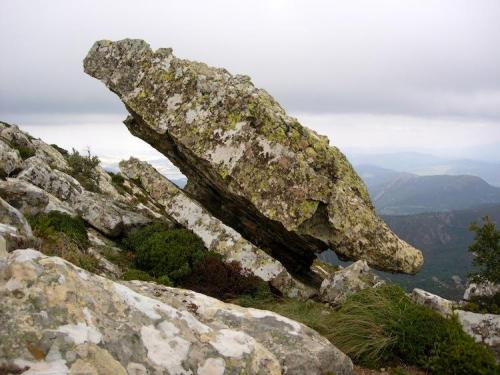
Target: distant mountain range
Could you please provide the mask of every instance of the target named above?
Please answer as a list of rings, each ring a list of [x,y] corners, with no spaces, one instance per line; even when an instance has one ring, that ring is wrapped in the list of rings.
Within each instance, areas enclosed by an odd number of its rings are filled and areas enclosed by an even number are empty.
[[[477,176],[483,179],[491,185],[500,186],[500,163],[495,158],[490,162],[468,159],[450,159],[422,153],[405,152],[399,153],[375,154],[352,153],[348,153],[349,160],[356,166],[361,165],[371,165],[400,172],[405,172],[420,175],[470,175]]]
[[[370,165],[358,165],[356,169],[365,182],[377,210],[381,214],[396,215],[457,210],[475,207],[483,204],[500,203],[500,188],[490,185],[479,177],[467,175],[445,175],[423,176],[391,170]]]

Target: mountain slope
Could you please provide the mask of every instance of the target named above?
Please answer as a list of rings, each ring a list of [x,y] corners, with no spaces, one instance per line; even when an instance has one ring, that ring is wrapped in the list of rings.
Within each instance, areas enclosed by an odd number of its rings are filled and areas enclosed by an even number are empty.
[[[500,203],[500,188],[491,186],[479,177],[465,175],[459,176],[438,175],[434,176],[415,176],[403,174],[390,181],[374,186],[368,187],[376,208],[380,214],[393,214],[398,215],[466,209],[484,204]]]
[[[500,225],[500,204],[492,204],[469,209],[457,211],[398,216],[382,216],[392,230],[396,232],[401,238],[422,250],[425,261],[420,273],[413,277],[401,277],[397,275],[389,275],[389,279],[410,287],[420,287],[439,294],[449,298],[459,298],[463,292],[463,284],[471,267],[473,255],[468,252],[468,247],[472,242],[474,237],[473,233],[469,231],[469,227],[472,222],[480,222],[482,217],[487,216],[493,221]],[[460,276],[461,282],[458,278],[452,276]]]

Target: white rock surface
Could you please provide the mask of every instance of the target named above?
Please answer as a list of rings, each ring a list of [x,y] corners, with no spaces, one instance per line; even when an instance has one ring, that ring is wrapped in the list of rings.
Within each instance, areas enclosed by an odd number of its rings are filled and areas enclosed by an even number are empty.
[[[424,305],[429,307],[440,314],[445,317],[451,316],[453,313],[453,309],[456,304],[452,301],[418,288],[414,288],[412,292],[411,297],[412,301],[417,304]]]
[[[339,351],[327,340],[309,328],[271,312],[236,307],[196,293],[170,288],[160,288],[155,284],[141,282],[120,284],[87,272],[57,257],[47,257],[34,250],[16,250],[0,263],[0,295],[2,300],[0,357],[3,364],[29,367],[28,374],[126,374],[128,369],[129,374],[316,374],[352,374],[353,368],[350,359]]]

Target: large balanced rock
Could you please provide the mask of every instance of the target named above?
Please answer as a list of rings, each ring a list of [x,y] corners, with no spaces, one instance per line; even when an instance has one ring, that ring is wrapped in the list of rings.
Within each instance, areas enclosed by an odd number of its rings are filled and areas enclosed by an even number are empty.
[[[293,278],[287,271],[280,262],[274,259],[262,250],[251,244],[233,229],[225,225],[218,219],[214,217],[197,202],[188,197],[184,192],[158,172],[150,164],[131,157],[129,160],[120,162],[120,170],[129,180],[137,182],[153,200],[162,206],[166,214],[180,225],[192,231],[201,238],[207,249],[222,254],[227,262],[237,261],[244,270],[249,270],[255,275],[268,282],[288,297],[306,299],[317,292],[316,291]]]
[[[271,312],[237,307],[194,293],[171,288],[158,288],[154,284],[138,283],[120,284],[87,272],[57,257],[46,257],[35,250],[15,250],[0,262],[0,295],[2,302],[0,317],[2,336],[0,343],[0,367],[15,370],[25,369],[26,374],[195,374],[205,375],[240,374],[351,374],[353,367],[350,359],[333,346],[329,341],[307,327]]]
[[[277,259],[293,272],[308,270],[316,253],[331,247],[340,257],[367,260],[370,265],[381,269],[410,273],[418,272],[423,260],[421,252],[399,239],[375,213],[364,185],[342,153],[337,148],[329,146],[328,139],[300,125],[296,119],[288,116],[280,105],[264,90],[255,88],[247,76],[233,76],[223,69],[212,68],[204,64],[176,58],[170,49],[152,50],[144,41],[126,39],[118,42],[104,41],[96,42],[84,60],[84,68],[87,73],[103,82],[120,97],[131,114],[126,123],[131,133],[143,139],[168,157],[188,178],[188,191],[214,215],[262,248],[268,248]]]

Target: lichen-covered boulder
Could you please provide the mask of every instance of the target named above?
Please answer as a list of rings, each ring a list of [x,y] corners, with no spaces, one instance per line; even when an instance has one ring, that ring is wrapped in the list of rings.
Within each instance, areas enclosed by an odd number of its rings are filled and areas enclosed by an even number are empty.
[[[243,269],[248,269],[255,275],[268,282],[288,297],[306,299],[318,292],[312,288],[307,286],[293,278],[287,271],[280,262],[274,259],[264,251],[251,244],[233,229],[225,225],[218,219],[214,217],[197,202],[188,197],[184,192],[157,171],[150,164],[131,157],[129,160],[120,162],[120,171],[131,181],[135,181],[152,199],[163,207],[165,213],[179,224],[197,234],[203,241],[207,249],[223,255],[226,261],[237,261]]]
[[[199,305],[181,306],[181,301],[168,295],[177,293],[182,295],[183,291],[170,290],[164,295],[161,289],[156,296],[146,292],[155,286],[141,283],[134,290],[127,286],[87,272],[57,257],[46,257],[35,250],[15,250],[0,262],[0,295],[2,302],[0,317],[2,336],[0,343],[0,364],[3,368],[24,369],[26,374],[193,374],[205,375],[240,374],[302,374],[300,365],[287,357],[287,353],[301,353],[303,360],[302,368],[310,362],[307,374],[352,374],[352,363],[326,339],[302,325],[270,312],[237,308],[200,295],[190,295],[191,301]],[[261,329],[265,326],[275,332],[277,339],[270,333],[266,336]]]
[[[204,323],[208,324],[220,321],[232,329],[242,331],[251,336],[259,343],[264,343],[265,347],[277,357],[287,374],[314,374],[327,373],[344,374],[352,372],[352,364],[350,359],[340,351],[328,344],[326,339],[319,337],[316,332],[297,322],[268,311],[247,308],[225,303],[213,298],[192,291],[137,281],[127,282],[126,285],[140,293],[160,300],[174,307],[184,311],[189,311]]]
[[[320,289],[320,297],[322,301],[335,305],[342,304],[348,296],[367,288],[376,287],[383,284],[384,282],[370,270],[370,268],[365,260],[360,260],[336,272],[325,278],[322,283]]]
[[[328,139],[300,125],[296,119],[288,116],[280,105],[264,90],[255,88],[247,76],[231,75],[224,69],[213,68],[201,63],[176,58],[170,49],[152,50],[144,41],[127,39],[118,42],[96,41],[84,61],[85,72],[103,82],[120,97],[131,114],[126,123],[131,133],[143,139],[168,157],[188,178],[188,191],[214,215],[260,247],[268,248],[291,272],[308,272],[316,253],[330,247],[342,257],[367,260],[374,267],[392,271],[413,273],[418,271],[423,261],[421,252],[399,239],[375,213],[364,185],[345,157],[337,148],[329,146]]]

